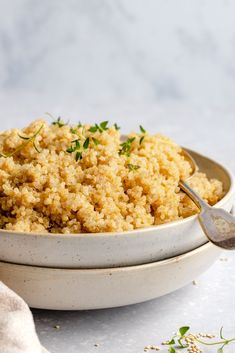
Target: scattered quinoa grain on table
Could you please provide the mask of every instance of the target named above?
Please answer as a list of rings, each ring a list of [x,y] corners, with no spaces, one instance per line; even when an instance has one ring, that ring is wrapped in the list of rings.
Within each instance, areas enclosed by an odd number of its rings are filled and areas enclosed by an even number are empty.
[[[181,153],[181,147],[166,137],[159,134],[151,135],[141,127],[140,132],[129,134],[123,141],[118,125],[108,127],[108,122],[92,125],[84,125],[80,124],[73,126],[64,123],[60,118],[51,124],[43,120],[34,121],[24,129],[13,129],[0,133],[0,228],[13,231],[51,233],[88,233],[124,231],[175,221],[192,215],[198,212],[197,207],[178,187],[179,180],[190,176],[191,166]],[[204,173],[197,172],[188,182],[211,206],[223,197],[223,187],[221,182],[215,179],[209,180]]]

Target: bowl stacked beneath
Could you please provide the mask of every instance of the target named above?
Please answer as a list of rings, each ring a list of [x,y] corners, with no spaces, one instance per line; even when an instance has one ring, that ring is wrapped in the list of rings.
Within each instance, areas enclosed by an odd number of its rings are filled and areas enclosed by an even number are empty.
[[[87,309],[111,307],[130,304],[154,298],[172,291],[187,284],[211,265],[219,255],[220,249],[208,243],[195,215],[182,220],[152,227],[119,233],[77,234],[27,234],[0,230],[0,279],[25,298],[29,305],[40,308],[55,309]],[[221,165],[193,151],[190,151],[201,171],[206,173],[209,178],[217,178],[223,182],[225,195],[215,206],[231,212],[235,190],[233,179],[231,173]]]

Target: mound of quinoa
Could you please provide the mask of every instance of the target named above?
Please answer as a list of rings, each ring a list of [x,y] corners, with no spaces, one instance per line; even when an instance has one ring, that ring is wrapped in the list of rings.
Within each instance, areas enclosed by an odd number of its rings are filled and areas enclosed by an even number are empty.
[[[0,134],[0,228],[9,230],[25,232],[76,233],[88,233],[123,231],[156,225],[181,219],[193,215],[199,211],[193,203],[178,187],[179,180],[187,178],[190,174],[191,168],[189,163],[183,157],[180,146],[162,135],[151,135],[143,131],[131,134],[127,137],[131,140],[126,154],[123,150],[120,132],[113,126],[100,131],[90,131],[91,125],[76,126],[72,127],[66,124],[50,124],[43,120],[36,120],[23,130],[11,129]],[[198,172],[188,181],[205,201],[212,205],[216,203],[223,195],[223,187],[221,182],[215,179],[209,180],[205,174]],[[79,141],[81,153],[78,157],[71,147],[75,145],[74,139]],[[83,148],[84,143],[89,137],[89,145]],[[38,132],[33,140],[26,140],[31,136]]]

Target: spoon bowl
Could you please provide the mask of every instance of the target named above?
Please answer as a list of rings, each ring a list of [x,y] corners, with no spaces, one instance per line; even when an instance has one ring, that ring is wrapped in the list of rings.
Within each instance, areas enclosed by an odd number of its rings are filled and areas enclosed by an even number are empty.
[[[224,210],[219,208],[215,209],[210,206],[189,186],[187,182],[180,180],[179,185],[182,190],[190,197],[192,201],[196,204],[200,211],[198,218],[201,226],[205,234],[210,242],[221,248],[229,250],[235,250],[235,218],[231,214]],[[197,165],[190,153],[183,149],[182,150],[182,154],[186,160],[190,163],[191,168],[191,172],[190,177],[186,180],[188,180],[194,175],[197,170]]]

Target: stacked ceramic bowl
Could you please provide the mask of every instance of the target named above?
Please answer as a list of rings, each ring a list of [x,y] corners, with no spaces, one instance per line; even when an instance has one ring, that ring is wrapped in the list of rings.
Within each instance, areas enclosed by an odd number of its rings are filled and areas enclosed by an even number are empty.
[[[217,259],[221,250],[208,242],[198,223],[197,216],[192,216],[182,220],[143,229],[119,233],[89,234],[27,234],[14,232],[0,231],[0,279],[22,296],[31,307],[50,309],[69,310],[78,310],[113,307],[136,303],[158,297],[182,287],[193,280],[210,266]],[[206,173],[209,178],[216,178],[222,181],[226,192],[222,200],[214,206],[231,211],[234,198],[235,188],[231,173],[218,163],[194,152],[190,151],[201,171]]]

